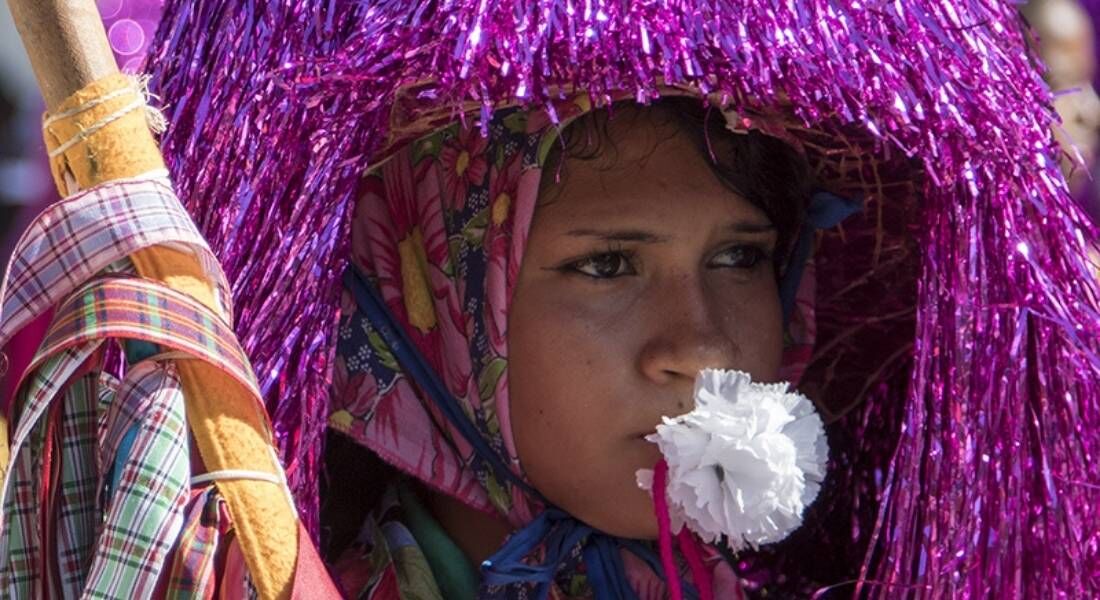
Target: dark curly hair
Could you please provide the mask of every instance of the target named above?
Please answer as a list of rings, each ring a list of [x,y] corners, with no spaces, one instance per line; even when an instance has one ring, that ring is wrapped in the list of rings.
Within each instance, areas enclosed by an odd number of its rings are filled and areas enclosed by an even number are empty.
[[[782,269],[801,224],[814,183],[804,157],[783,141],[759,132],[735,133],[726,128],[726,121],[720,111],[710,108],[699,98],[673,96],[643,106],[628,100],[584,114],[567,125],[562,131],[560,143],[554,144],[544,166],[544,175],[540,183],[540,202],[552,201],[561,182],[568,177],[569,162],[573,160],[600,161],[600,168],[615,169],[619,161],[618,150],[608,131],[608,122],[613,119],[635,119],[644,111],[653,111],[659,126],[673,124],[672,132],[688,134],[717,178],[730,190],[762,210],[778,231],[776,269]]]

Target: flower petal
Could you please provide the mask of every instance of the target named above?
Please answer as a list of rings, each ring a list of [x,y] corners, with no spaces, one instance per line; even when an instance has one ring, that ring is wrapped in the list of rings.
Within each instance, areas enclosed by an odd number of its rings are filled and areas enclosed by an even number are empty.
[[[665,417],[649,440],[657,443],[669,466],[670,479],[668,490],[671,511],[704,540],[712,541],[727,535],[733,551],[778,541],[799,526],[806,506],[816,498],[826,471],[828,448],[822,423],[808,399],[790,391],[788,383],[754,384],[749,375],[741,372],[706,369],[695,380],[695,411],[673,418]],[[652,471],[641,470],[637,474],[639,487],[652,489]]]

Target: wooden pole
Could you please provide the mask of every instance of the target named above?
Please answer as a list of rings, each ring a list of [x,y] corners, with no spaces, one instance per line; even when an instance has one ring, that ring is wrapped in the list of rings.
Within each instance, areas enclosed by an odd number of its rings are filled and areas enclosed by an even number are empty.
[[[95,0],[8,0],[8,5],[29,57],[48,110],[53,110],[69,96],[92,82],[117,72],[118,68],[107,38]]]
[[[99,80],[119,72],[94,0],[7,0],[50,112],[54,110],[74,93]],[[300,593],[301,597],[336,598],[340,596],[327,578],[320,560],[300,526],[284,483],[275,492],[268,483],[233,479],[218,481],[219,492],[226,501],[248,569],[261,597],[281,600],[291,597],[300,549],[305,549],[311,575],[306,579],[313,588]],[[261,399],[251,397],[246,388],[235,385],[229,375],[202,361],[182,360],[178,363],[188,421],[205,467],[213,471],[255,470],[281,477]],[[205,270],[195,254],[160,246],[136,251],[130,257],[139,275],[192,296],[216,312],[225,311],[215,299],[214,284],[205,278]],[[105,162],[127,160],[127,152],[116,147],[96,159],[101,161],[82,184],[76,173],[71,173],[83,189],[107,180]],[[157,146],[142,122],[146,140],[155,154]],[[134,167],[129,161],[122,167]]]

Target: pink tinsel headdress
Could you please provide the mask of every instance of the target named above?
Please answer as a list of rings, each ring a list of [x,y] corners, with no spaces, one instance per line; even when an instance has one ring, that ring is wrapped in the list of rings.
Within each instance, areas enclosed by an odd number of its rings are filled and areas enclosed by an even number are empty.
[[[172,124],[163,148],[191,211],[234,282],[238,334],[253,359],[306,521],[315,527],[317,474],[350,206],[363,170],[387,150],[473,108],[485,114],[500,103],[542,105],[565,88],[587,90],[597,101],[628,89],[641,101],[652,99],[661,83],[692,87],[745,115],[770,115],[804,148],[825,182],[871,192],[863,221],[821,238],[817,262],[820,340],[806,380],[833,413],[846,446],[834,466],[820,527],[840,554],[864,557],[857,587],[876,596],[909,589],[927,597],[1095,595],[1100,569],[1100,466],[1089,459],[1100,451],[1100,297],[1087,250],[1098,233],[1068,197],[1058,170],[1048,93],[1036,72],[1013,4],[983,0],[915,0],[871,3],[851,0],[605,2],[601,0],[403,2],[170,0],[149,61]]]

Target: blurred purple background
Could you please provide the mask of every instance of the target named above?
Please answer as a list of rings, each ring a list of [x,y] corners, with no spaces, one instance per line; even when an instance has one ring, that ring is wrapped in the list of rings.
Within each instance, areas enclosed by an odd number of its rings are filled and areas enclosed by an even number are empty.
[[[164,0],[97,0],[97,4],[107,30],[109,40],[120,66],[124,71],[137,72],[140,68],[142,59],[149,46],[155,31]]]

